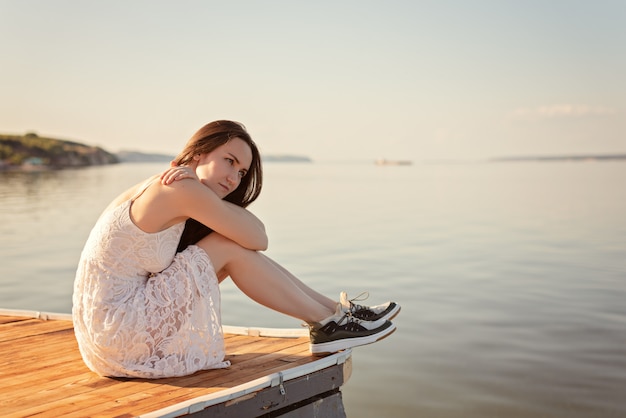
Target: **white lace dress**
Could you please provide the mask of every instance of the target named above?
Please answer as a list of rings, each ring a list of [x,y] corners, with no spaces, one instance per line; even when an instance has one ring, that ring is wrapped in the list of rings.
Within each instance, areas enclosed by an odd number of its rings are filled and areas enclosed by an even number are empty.
[[[103,214],[92,230],[81,256],[75,280],[73,299],[73,318],[75,333],[82,356],[89,369],[103,376],[155,378],[189,375],[199,370],[228,367],[230,363],[224,360],[224,342],[221,324],[220,293],[215,271],[206,253],[197,246],[191,246],[175,255],[176,248],[184,227],[184,222],[157,233],[145,233],[131,221],[129,212],[132,199]]]

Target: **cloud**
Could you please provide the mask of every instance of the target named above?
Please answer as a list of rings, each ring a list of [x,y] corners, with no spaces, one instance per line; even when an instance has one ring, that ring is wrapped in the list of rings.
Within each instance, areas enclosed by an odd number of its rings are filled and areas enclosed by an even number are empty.
[[[553,105],[545,105],[532,108],[520,108],[516,109],[509,114],[509,118],[517,120],[538,120],[545,119],[570,118],[609,116],[617,113],[615,109],[607,107],[599,106],[564,104],[557,104]]]

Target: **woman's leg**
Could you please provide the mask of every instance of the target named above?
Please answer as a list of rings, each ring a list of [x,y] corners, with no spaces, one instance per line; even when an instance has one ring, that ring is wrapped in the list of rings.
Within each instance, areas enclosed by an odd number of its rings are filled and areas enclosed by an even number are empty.
[[[213,232],[195,244],[207,252],[220,279],[229,275],[238,288],[255,301],[267,307],[310,323],[320,321],[334,314],[337,303],[316,292],[308,287],[285,269],[261,253],[246,249],[219,234]]]
[[[286,270],[261,253],[243,248],[225,237],[213,232],[197,243],[209,256],[218,275],[218,279],[222,279],[229,275],[237,286],[247,295],[257,302],[279,312],[298,318],[310,324],[310,351],[314,354],[330,353],[379,341],[394,332],[396,328],[391,322],[385,319],[360,321],[350,313],[338,312],[336,303],[311,289]]]
[[[309,296],[330,309],[334,312],[336,308],[337,302],[319,293],[313,289],[308,286],[279,264],[275,261],[268,257],[263,254],[259,254],[263,257],[267,259],[267,261],[271,263],[293,282],[302,290],[309,295]]]

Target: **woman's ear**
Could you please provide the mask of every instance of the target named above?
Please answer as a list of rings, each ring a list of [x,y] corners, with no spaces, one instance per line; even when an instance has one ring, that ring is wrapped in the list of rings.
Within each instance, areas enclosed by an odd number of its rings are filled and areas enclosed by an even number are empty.
[[[192,159],[186,166],[194,170],[198,167],[199,164],[201,159],[201,155],[199,153],[196,157],[195,154]]]

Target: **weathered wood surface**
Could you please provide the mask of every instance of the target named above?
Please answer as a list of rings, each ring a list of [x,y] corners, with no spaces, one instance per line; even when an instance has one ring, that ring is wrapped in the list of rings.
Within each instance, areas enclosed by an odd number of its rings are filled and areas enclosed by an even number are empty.
[[[313,412],[326,411],[306,416],[344,416],[339,387],[350,377],[351,351],[324,357],[311,356],[308,347],[308,338],[303,336],[291,338],[259,336],[264,333],[247,329],[248,336],[225,332],[226,359],[232,361],[229,368],[199,372],[187,377],[160,379],[117,379],[101,377],[88,370],[81,358],[74,335],[71,320],[65,317],[33,318],[0,314],[0,415],[4,417],[43,416],[79,417],[177,416],[194,412],[206,416],[256,416],[301,407]],[[328,408],[337,411],[337,415],[330,415]],[[203,409],[211,407],[211,414]]]

